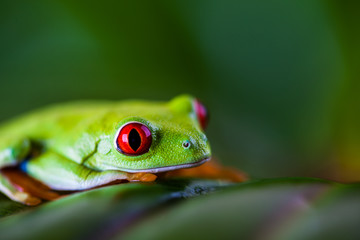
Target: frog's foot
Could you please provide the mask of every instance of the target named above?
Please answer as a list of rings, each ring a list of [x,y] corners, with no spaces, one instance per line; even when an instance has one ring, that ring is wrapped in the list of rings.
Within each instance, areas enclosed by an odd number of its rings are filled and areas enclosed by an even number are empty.
[[[42,201],[42,200],[36,197],[30,195],[30,194],[23,192],[18,191],[16,192],[7,193],[7,196],[14,201],[16,201],[22,203],[26,205],[33,206],[40,204]]]
[[[155,174],[143,172],[138,172],[140,173],[128,173],[127,175],[130,182],[138,181],[143,182],[152,182],[156,180],[157,178],[157,176]]]
[[[49,187],[30,177],[21,171],[17,169],[13,168],[6,168],[1,170],[1,191],[14,201],[20,202],[27,205],[37,205],[43,201],[41,200],[53,200],[59,198],[60,196],[58,193],[51,191]]]
[[[242,182],[248,179],[246,174],[236,169],[229,167],[225,167],[221,165],[212,159],[212,160],[205,163],[197,167],[192,168],[175,170],[170,172],[165,173],[160,176],[165,178],[184,177],[189,177],[202,178],[222,180],[233,182]]]
[[[5,177],[2,171],[1,170],[0,179],[0,191],[12,200],[18,202],[28,205],[34,206],[35,205],[39,205],[37,204],[41,203],[41,199],[38,198],[30,195],[30,194],[21,191],[16,188],[16,186],[11,183],[9,179]]]
[[[64,196],[57,192],[52,191],[48,186],[29,176],[25,173],[15,168],[6,168],[1,170],[0,179],[0,191],[7,195],[11,199],[24,204],[33,206],[40,204],[44,200],[55,200]],[[88,175],[87,181],[79,181],[75,183],[80,185],[75,188],[63,189],[58,190],[67,190],[74,191],[83,190],[115,184],[119,182],[153,182],[157,177],[156,175],[149,173],[125,173],[117,171],[113,171],[95,172],[91,171]]]

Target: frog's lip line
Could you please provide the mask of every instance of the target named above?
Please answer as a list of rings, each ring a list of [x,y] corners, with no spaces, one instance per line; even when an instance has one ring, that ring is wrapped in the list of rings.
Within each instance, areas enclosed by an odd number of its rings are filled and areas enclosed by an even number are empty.
[[[162,172],[169,171],[186,168],[190,168],[195,167],[201,165],[206,162],[210,160],[211,157],[207,157],[197,162],[191,163],[182,164],[171,166],[162,167],[145,169],[137,169],[139,170],[131,169],[121,169],[121,171],[132,173],[144,172],[151,173],[157,173]]]

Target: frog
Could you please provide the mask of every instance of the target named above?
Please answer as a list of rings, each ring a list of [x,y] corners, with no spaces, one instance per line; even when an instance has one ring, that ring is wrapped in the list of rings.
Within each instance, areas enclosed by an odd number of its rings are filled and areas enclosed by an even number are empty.
[[[113,184],[137,182],[146,183],[155,181],[160,176],[188,176],[190,172],[182,171],[191,168],[199,168],[199,171],[191,171],[189,176],[211,176],[215,178],[226,178],[231,175],[230,179],[241,182],[245,179],[244,175],[214,164],[203,167],[212,157],[210,145],[205,130],[208,124],[208,110],[200,100],[188,94],[184,94],[175,97],[169,101],[156,101],[134,100],[112,101],[107,100],[81,101],[57,104],[30,112],[0,125],[0,191],[13,201],[28,205],[37,205],[44,201],[59,199],[61,192],[83,191]]]

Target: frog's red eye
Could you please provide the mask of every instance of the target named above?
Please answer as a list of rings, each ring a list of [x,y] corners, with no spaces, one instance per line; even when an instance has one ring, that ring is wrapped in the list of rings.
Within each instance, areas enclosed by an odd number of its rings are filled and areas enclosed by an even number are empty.
[[[195,99],[194,102],[194,108],[199,122],[202,129],[205,130],[208,124],[209,116],[208,112],[205,106],[197,99]]]
[[[116,139],[117,150],[122,153],[128,155],[134,156],[143,154],[149,151],[151,145],[152,139],[151,133],[148,127],[141,123],[137,122],[131,122],[121,127],[118,135]]]

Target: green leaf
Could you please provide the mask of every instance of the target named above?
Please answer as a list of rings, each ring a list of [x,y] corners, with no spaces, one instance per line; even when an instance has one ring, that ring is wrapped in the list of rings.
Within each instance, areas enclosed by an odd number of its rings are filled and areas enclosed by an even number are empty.
[[[154,184],[123,184],[111,186],[75,194],[69,196],[62,199],[39,206],[28,210],[28,211],[3,218],[0,223],[0,239],[65,239],[93,237],[103,238],[118,232],[122,232],[127,226],[156,208],[166,206],[166,204],[180,199],[192,197],[214,191],[218,188],[227,186],[228,184],[211,181],[171,181],[173,182]]]
[[[111,186],[74,194],[59,200],[47,203],[35,208],[26,208],[26,212],[17,212],[16,207],[13,215],[0,219],[0,239],[220,239],[358,239],[360,235],[357,225],[360,219],[360,184],[345,185],[318,179],[302,178],[280,178],[282,179],[256,180],[238,184],[227,184],[223,182],[203,180],[175,180],[150,184],[124,184]],[[1,212],[6,211],[7,205],[1,204]]]
[[[350,236],[354,239],[359,239],[360,235],[357,225],[359,221],[360,211],[360,185],[347,186],[328,182],[308,179],[277,179],[273,180],[251,182],[233,187],[222,192],[184,202],[166,212],[160,212],[150,217],[123,235],[119,235],[116,239],[252,239],[346,239]]]

